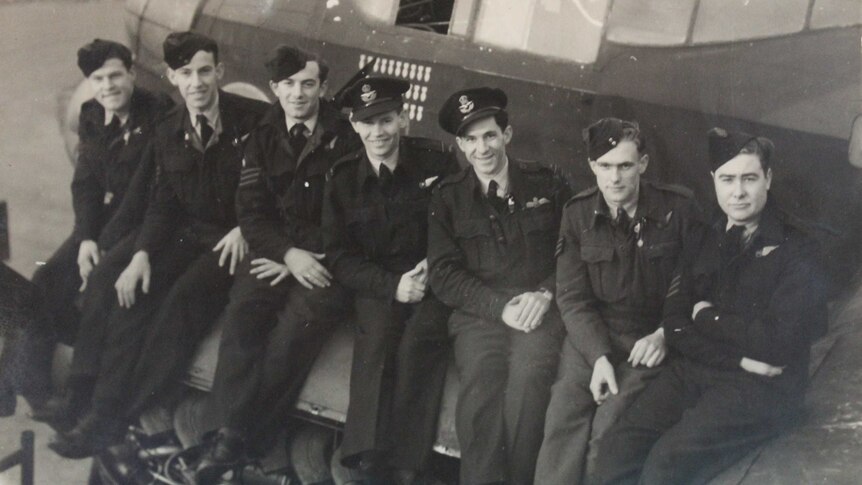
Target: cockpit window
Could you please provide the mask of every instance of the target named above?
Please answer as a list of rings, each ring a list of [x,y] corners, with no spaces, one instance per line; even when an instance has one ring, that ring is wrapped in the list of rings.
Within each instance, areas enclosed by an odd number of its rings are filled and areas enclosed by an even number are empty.
[[[700,0],[692,36],[692,43],[703,43],[724,42],[767,37],[798,32],[804,28],[810,0]]]
[[[857,0],[816,0],[812,11],[810,24],[812,28],[821,28],[858,25],[862,22],[862,3]]]
[[[402,26],[435,33],[446,34],[449,32],[450,23],[452,19],[452,13],[455,0],[400,0],[395,24]]]
[[[599,49],[609,0],[482,0],[476,17],[474,41],[478,43],[521,50],[545,56],[585,63],[595,62]]]
[[[675,45],[681,45],[686,42],[692,15],[697,0],[616,0],[613,4],[608,20],[607,39],[620,44],[668,46]]]

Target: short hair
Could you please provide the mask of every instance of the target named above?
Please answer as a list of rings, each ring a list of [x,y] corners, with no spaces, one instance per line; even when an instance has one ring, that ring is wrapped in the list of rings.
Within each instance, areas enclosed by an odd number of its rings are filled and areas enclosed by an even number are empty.
[[[764,137],[755,137],[747,142],[739,151],[740,154],[750,154],[758,156],[764,175],[771,167],[771,159],[774,152],[774,145],[772,141]]]
[[[318,76],[320,83],[326,82],[330,68],[327,62],[320,57],[320,55],[315,52],[306,51],[308,59],[307,58],[306,64],[313,61],[317,63],[319,68],[319,76]]]

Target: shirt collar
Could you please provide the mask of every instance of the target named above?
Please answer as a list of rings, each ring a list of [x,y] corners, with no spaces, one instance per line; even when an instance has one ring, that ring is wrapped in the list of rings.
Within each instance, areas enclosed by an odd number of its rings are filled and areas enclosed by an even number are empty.
[[[751,246],[761,247],[767,245],[777,245],[782,243],[784,239],[784,230],[782,222],[772,201],[768,199],[760,218],[756,223],[747,224],[743,237],[749,240]],[[713,226],[716,231],[720,233],[726,232],[731,226],[725,214]]]
[[[219,132],[220,125],[219,94],[216,90],[216,98],[214,103],[208,109],[201,111],[193,109],[187,106],[188,111],[190,116],[190,120],[195,130],[199,132],[200,130],[199,122],[197,118],[197,114],[203,114],[215,132]]]
[[[502,196],[507,195],[511,192],[511,188],[509,184],[509,160],[507,155],[503,169],[493,177],[488,177],[474,170],[475,175],[479,182],[483,195],[487,193],[489,185],[492,179],[498,183],[498,195]]]
[[[319,116],[319,112],[316,113],[310,118],[306,120],[297,120],[292,118],[285,114],[284,117],[286,123],[286,127],[289,134],[293,126],[299,123],[303,123],[306,127],[307,131],[306,133],[308,137],[313,133],[317,125],[318,120]]]
[[[106,126],[110,124],[112,120],[115,115],[119,118],[120,124],[121,126],[125,126],[130,116],[130,110],[128,110],[123,114],[113,111],[105,110],[104,126]]]

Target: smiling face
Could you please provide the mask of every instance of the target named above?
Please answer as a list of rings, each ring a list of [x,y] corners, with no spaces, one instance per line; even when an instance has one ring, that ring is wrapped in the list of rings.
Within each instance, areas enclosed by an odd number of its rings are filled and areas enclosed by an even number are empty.
[[[594,161],[590,161],[590,168],[595,175],[598,187],[608,204],[620,207],[625,207],[637,201],[640,177],[647,168],[648,160],[648,155],[641,156],[635,142],[628,140],[622,140],[612,149]]]
[[[270,82],[270,87],[278,99],[287,116],[299,121],[304,121],[310,119],[319,111],[320,97],[325,94],[327,86],[326,81],[320,82],[320,65],[315,61],[308,61],[304,68],[289,77],[278,82]]]
[[[493,177],[501,172],[505,168],[506,158],[506,146],[512,139],[512,127],[508,126],[502,130],[492,115],[478,120],[470,124],[463,129],[461,135],[456,137],[456,141],[459,147],[464,153],[467,160],[478,174],[488,177]]]
[[[741,153],[719,167],[713,174],[714,183],[718,202],[723,212],[727,215],[729,224],[742,225],[758,221],[766,203],[772,177],[771,168],[764,173],[762,165],[758,155],[749,153]]]
[[[188,63],[176,69],[168,69],[168,76],[171,83],[177,87],[187,106],[197,111],[204,111],[213,106],[216,101],[219,82],[224,73],[224,66],[220,63],[216,64],[214,54],[200,49]]]
[[[87,79],[94,93],[94,99],[108,111],[124,113],[128,111],[134,86],[135,76],[134,72],[126,67],[122,60],[115,58],[111,58],[106,60],[102,66],[91,73]]]
[[[400,131],[406,128],[408,122],[405,113],[391,110],[360,121],[351,121],[352,126],[362,141],[366,151],[370,157],[380,160],[387,159],[397,151],[400,139]]]

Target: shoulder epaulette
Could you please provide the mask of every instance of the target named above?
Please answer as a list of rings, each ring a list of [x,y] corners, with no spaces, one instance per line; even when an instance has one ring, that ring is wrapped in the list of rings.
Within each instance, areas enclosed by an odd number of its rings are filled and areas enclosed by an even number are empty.
[[[445,186],[454,184],[459,182],[463,180],[472,168],[468,166],[468,167],[447,176],[435,186],[437,190],[441,189]]]
[[[652,182],[652,185],[657,188],[657,189],[675,193],[683,196],[687,198],[694,198],[694,194],[692,190],[684,186],[675,184],[668,184],[664,183]]]
[[[348,165],[352,161],[356,160],[362,157],[365,152],[364,147],[362,147],[340,158],[333,163],[329,171],[329,175],[332,176],[335,172]]]
[[[420,137],[404,137],[406,144],[412,148],[429,151],[433,151],[443,153],[451,153],[453,150],[452,146],[445,143],[439,140]]]
[[[598,186],[593,186],[578,193],[571,197],[564,205],[564,207],[569,205],[575,202],[589,197],[594,195],[598,190]]]

